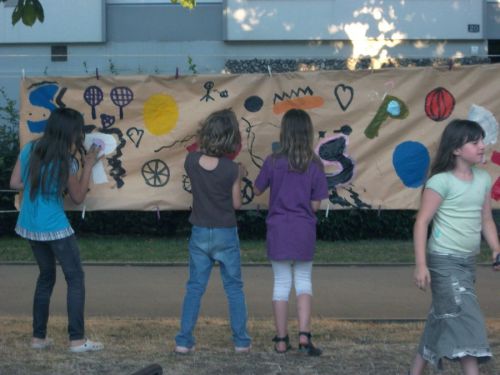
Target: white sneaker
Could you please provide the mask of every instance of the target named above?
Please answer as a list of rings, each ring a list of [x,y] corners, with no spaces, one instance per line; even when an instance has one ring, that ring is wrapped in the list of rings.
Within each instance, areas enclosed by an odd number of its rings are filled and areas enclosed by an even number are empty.
[[[86,340],[82,345],[76,346],[70,346],[69,351],[75,353],[80,353],[92,351],[99,351],[103,349],[104,345],[100,342],[96,341],[92,341],[88,339],[86,339]]]
[[[32,341],[31,344],[31,348],[34,349],[45,349],[50,348],[53,344],[53,340],[49,338],[45,338],[44,340],[38,340],[35,342]]]
[[[195,351],[195,347],[194,346],[189,348],[190,347],[180,346],[176,346],[174,350],[175,353],[183,355],[188,354]]]
[[[235,348],[234,348],[236,353],[249,353],[251,350],[251,345],[250,345],[246,347],[241,347],[235,346]]]

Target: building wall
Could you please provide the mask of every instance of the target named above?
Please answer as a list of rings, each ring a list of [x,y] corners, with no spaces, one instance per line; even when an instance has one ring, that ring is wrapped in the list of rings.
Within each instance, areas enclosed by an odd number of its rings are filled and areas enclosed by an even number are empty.
[[[428,1],[417,0],[351,1],[314,0],[305,1],[287,0],[225,0],[224,5],[226,9],[224,27],[226,40],[349,40],[371,38],[391,40],[477,40],[483,38],[484,31],[483,24],[484,0],[450,0]]]
[[[407,33],[403,27],[400,39],[391,37],[394,33],[385,32],[385,37],[349,39],[340,33],[318,38],[310,24],[293,38],[280,37],[278,32],[267,32],[268,37],[251,38],[230,37],[228,31],[232,21],[227,18],[234,16],[234,0],[216,1],[202,0],[195,9],[190,11],[177,5],[161,4],[157,1],[135,3],[130,0],[92,0],[96,9],[104,5],[105,26],[101,34],[105,36],[105,42],[90,42],[84,34],[80,41],[66,42],[68,54],[66,62],[51,62],[51,46],[67,40],[59,30],[53,34],[50,42],[40,42],[36,35],[36,29],[25,28],[34,33],[32,42],[23,39],[0,43],[0,83],[14,99],[18,94],[19,80],[23,75],[77,75],[100,74],[176,74],[192,74],[195,69],[198,74],[225,72],[226,61],[257,59],[345,59],[354,56],[425,58],[467,57],[472,55],[487,56],[487,37],[500,38],[500,1],[482,0],[442,0],[438,2],[470,6],[471,20],[463,19],[463,12],[459,12],[463,26],[468,22],[481,24],[478,33],[457,33],[455,23],[449,22],[451,39],[443,39],[446,32],[427,36],[416,25],[414,31]],[[391,8],[384,9],[381,15],[374,9],[349,17],[346,6],[352,7],[352,3],[365,4],[365,1],[314,0],[320,5],[328,7],[328,2],[340,8],[335,15],[316,16],[314,22],[325,24],[333,20],[335,25],[345,18],[344,23],[377,18],[391,20]],[[311,1],[249,1],[237,0],[239,5],[263,3],[289,5],[311,6]],[[417,4],[439,3],[434,1],[406,0],[413,7]],[[435,15],[430,8],[421,18],[432,19]],[[8,10],[0,4],[0,16],[4,18]],[[287,18],[286,7],[280,10],[280,17]],[[388,0],[379,4],[402,3]],[[231,25],[237,28],[242,26],[236,22]],[[405,33],[413,36],[409,39],[404,38]],[[45,20],[49,26],[50,13]],[[258,21],[246,19],[250,24]],[[405,17],[416,17],[413,13]],[[372,28],[376,24],[367,22]],[[19,24],[15,28],[26,27]],[[364,34],[372,37],[377,34]]]
[[[73,0],[69,1],[53,0],[42,0],[45,21],[43,23],[37,22],[31,27],[26,27],[20,22],[13,27],[11,23],[11,16],[17,4],[17,0],[9,0],[0,5],[0,44],[40,43],[55,43],[62,42],[66,43],[85,42],[93,43],[94,42],[100,43],[105,42],[106,36],[104,32],[105,28],[105,2],[102,0]]]
[[[485,39],[500,39],[500,0],[487,0],[485,12]]]

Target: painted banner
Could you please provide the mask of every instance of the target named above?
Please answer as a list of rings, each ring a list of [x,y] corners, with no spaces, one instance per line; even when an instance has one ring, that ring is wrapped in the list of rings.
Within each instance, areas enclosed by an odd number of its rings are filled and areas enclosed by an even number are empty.
[[[481,166],[491,174],[493,182],[492,195],[494,208],[500,208],[500,148],[497,141],[500,110],[500,64],[445,68],[409,68],[355,71],[328,71],[303,73],[230,75],[148,76],[26,77],[21,84],[20,137],[22,145],[43,133],[50,110],[63,106],[72,107],[83,112],[86,124],[86,146],[96,143],[103,145],[105,156],[94,168],[91,189],[83,205],[76,207],[67,202],[67,209],[108,210],[168,210],[189,209],[192,201],[189,181],[183,167],[186,152],[196,148],[196,133],[201,121],[213,111],[231,107],[237,114],[242,135],[242,147],[235,160],[248,166],[249,174],[242,187],[244,209],[266,208],[267,196],[254,197],[252,184],[264,160],[279,140],[279,126],[282,115],[290,108],[303,108],[310,114],[314,124],[316,150],[325,165],[330,193],[330,200],[322,203],[325,208],[417,209],[423,184],[442,130],[452,118],[469,118],[479,121],[486,132],[487,149],[485,161]]]

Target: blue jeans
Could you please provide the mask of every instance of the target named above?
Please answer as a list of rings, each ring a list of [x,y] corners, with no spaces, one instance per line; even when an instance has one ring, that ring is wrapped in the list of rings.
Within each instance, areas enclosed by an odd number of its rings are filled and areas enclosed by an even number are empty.
[[[248,319],[241,275],[240,252],[237,227],[225,228],[209,228],[193,226],[189,243],[189,279],[186,285],[186,292],[183,304],[180,330],[175,339],[177,345],[191,348],[196,344],[192,334],[198,318],[201,299],[205,291],[215,260],[219,263],[221,276],[229,307],[230,323],[233,334],[232,338],[235,346],[240,347],[249,347],[251,340],[248,335],[246,325]]]
[[[84,308],[85,298],[84,275],[80,259],[79,249],[77,245],[74,235],[59,240],[47,241],[29,241],[40,272],[38,277],[34,296],[33,311],[33,337],[43,339],[46,337],[49,312],[50,299],[56,279],[56,258],[61,266],[67,283],[67,298],[68,332],[70,340],[79,340],[84,338]]]

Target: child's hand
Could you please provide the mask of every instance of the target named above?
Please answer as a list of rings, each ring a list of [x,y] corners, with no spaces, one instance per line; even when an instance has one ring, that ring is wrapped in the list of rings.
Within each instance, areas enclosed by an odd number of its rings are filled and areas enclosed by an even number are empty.
[[[431,278],[430,273],[427,267],[425,266],[418,266],[415,268],[414,275],[414,280],[417,287],[425,292],[426,288],[430,285]]]
[[[500,251],[495,251],[493,254],[493,267],[494,271],[500,271]]]
[[[87,165],[94,166],[97,162],[99,160],[103,157],[103,155],[99,156],[99,154],[101,150],[101,146],[96,144],[92,144],[92,145],[88,151],[85,156],[85,165]]]

